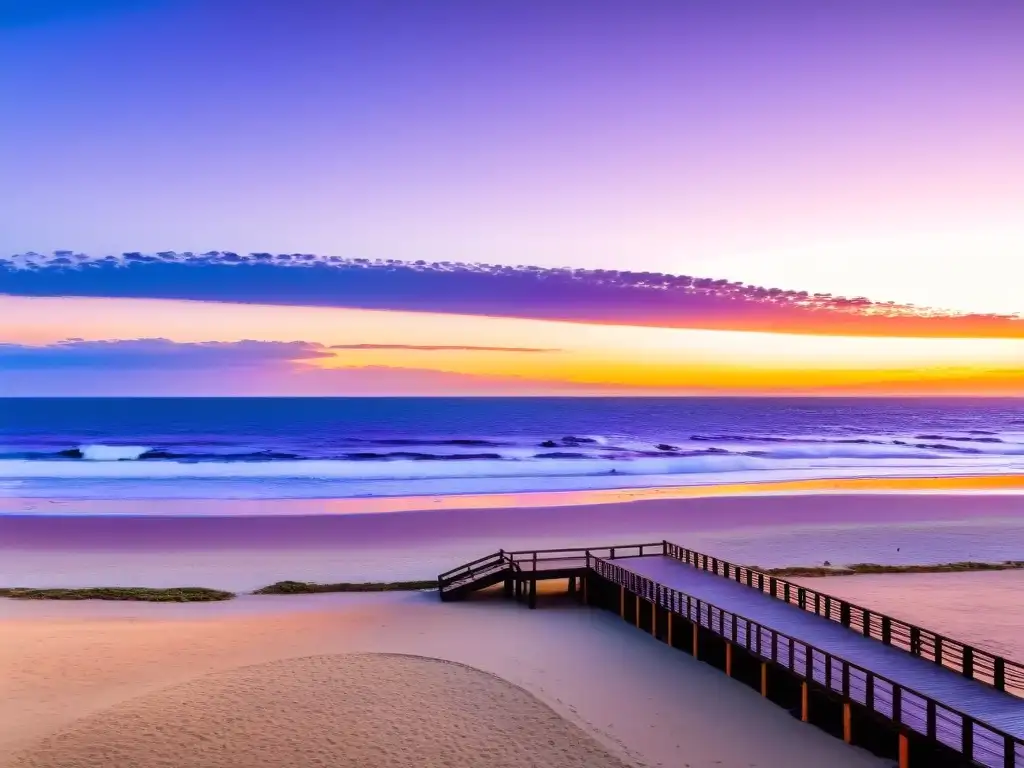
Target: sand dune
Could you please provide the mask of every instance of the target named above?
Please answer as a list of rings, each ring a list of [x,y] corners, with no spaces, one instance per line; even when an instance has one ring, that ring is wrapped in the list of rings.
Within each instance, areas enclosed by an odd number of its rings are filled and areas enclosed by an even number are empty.
[[[553,768],[631,766],[649,768],[868,768],[885,764],[800,721],[743,685],[671,648],[605,611],[545,603],[537,612],[500,600],[441,605],[434,595],[383,593],[240,598],[229,603],[181,605],[96,603],[59,604],[0,600],[0,765],[4,768],[179,768],[235,766],[380,766]],[[409,657],[405,655],[443,659],[473,668]]]
[[[567,768],[624,768],[625,764],[581,730],[525,691],[497,677],[460,664],[412,656],[372,654],[345,654],[284,660],[207,675],[189,683],[138,698],[78,721],[72,728],[46,739],[10,764],[17,768],[260,768],[304,768],[324,765],[333,768],[424,768],[555,766]]]

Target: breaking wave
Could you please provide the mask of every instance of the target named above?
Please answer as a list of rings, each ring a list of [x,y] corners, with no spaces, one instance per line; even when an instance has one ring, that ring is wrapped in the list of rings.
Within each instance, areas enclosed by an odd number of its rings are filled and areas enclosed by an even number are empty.
[[[993,433],[978,430],[865,434],[785,436],[717,433],[678,435],[663,441],[626,436],[569,435],[555,436],[335,436],[272,441],[262,434],[250,443],[241,438],[212,440],[136,435],[133,439],[72,443],[55,437],[15,446],[0,446],[0,483],[7,495],[145,498],[155,496],[194,498],[211,496],[275,498],[477,493],[639,487],[860,476],[970,474],[1024,472],[1024,431]]]

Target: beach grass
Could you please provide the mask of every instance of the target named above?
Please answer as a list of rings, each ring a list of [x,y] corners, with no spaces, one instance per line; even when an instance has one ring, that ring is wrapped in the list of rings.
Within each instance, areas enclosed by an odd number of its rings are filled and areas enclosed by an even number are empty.
[[[319,583],[292,581],[281,581],[258,589],[253,594],[263,595],[274,594],[279,595],[342,592],[417,591],[437,589],[437,580],[420,580],[414,581],[380,582],[361,582]]]
[[[789,577],[819,577],[879,574],[940,573],[994,571],[1024,569],[1024,561],[983,562],[973,561],[959,561],[946,563],[906,565],[891,565],[872,563],[859,563],[843,566],[794,566],[760,570],[770,575],[784,578]]]
[[[0,597],[36,600],[97,600],[120,601],[170,602],[207,602],[229,600],[237,596],[232,592],[200,587],[154,588],[135,587],[95,587],[91,588],[0,588]]]

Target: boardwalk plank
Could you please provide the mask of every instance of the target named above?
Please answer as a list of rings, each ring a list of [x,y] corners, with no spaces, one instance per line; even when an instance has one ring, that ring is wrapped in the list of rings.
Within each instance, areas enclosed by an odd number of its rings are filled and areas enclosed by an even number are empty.
[[[963,722],[960,712],[979,722],[974,727],[975,760],[987,765],[1001,765],[1003,746],[1001,738],[984,727],[984,723],[1024,739],[1024,700],[985,686],[937,664],[864,636],[857,628],[848,628],[737,582],[695,568],[671,557],[660,555],[609,561],[627,571],[711,604],[718,609],[691,610],[689,618],[722,635],[723,610],[756,623],[747,630],[746,622],[737,621],[736,643],[756,652],[760,635],[763,656],[771,656],[769,629],[794,637],[792,670],[803,676],[806,669],[806,643],[938,701],[935,720],[937,739],[954,747],[961,743]],[[906,690],[901,697],[901,722],[916,731],[927,733],[927,711],[924,701]],[[874,709],[890,718],[893,710],[892,688],[883,681],[875,681]],[[849,687],[851,700],[866,702],[866,685],[863,675],[850,674]],[[812,653],[812,679],[824,685],[826,681],[824,658],[818,653]],[[789,667],[789,643],[780,638],[778,652],[783,666]],[[685,616],[687,606],[670,594],[664,603]],[[841,671],[835,668],[830,687],[838,692],[842,690]],[[724,616],[725,635],[730,637],[732,616]]]

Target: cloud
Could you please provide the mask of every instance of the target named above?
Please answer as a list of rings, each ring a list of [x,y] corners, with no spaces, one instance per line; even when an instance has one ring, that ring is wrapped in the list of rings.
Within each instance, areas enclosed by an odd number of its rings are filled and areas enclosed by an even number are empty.
[[[289,342],[258,341],[179,343],[166,339],[149,339],[88,341],[71,339],[45,346],[14,344],[0,344],[0,369],[5,371],[33,369],[100,368],[107,371],[144,369],[175,370],[252,367],[284,365],[334,356],[325,346],[301,341]]]
[[[897,303],[748,285],[726,280],[623,270],[582,270],[442,262],[430,263],[324,257],[311,254],[162,253],[93,257],[66,251],[47,256],[24,254],[0,261],[0,293],[30,296],[82,296],[183,299],[220,302],[418,311],[647,326],[873,336],[1024,337],[1024,318],[994,314],[961,314]]]
[[[379,344],[354,344],[350,345],[332,345],[329,349],[360,350],[398,350],[421,351],[491,351],[517,353],[549,353],[561,351],[553,348],[506,347],[498,346],[469,346],[427,345]]]
[[[371,365],[336,368],[324,368],[306,364],[322,358],[333,358],[332,347],[302,341],[286,342],[250,341],[183,343],[158,338],[152,339],[92,341],[72,339],[49,345],[0,344],[0,396],[235,396],[316,395],[320,396],[489,395],[603,394],[613,390],[607,386],[535,381],[517,376],[474,375],[419,368]],[[413,345],[351,345],[355,348],[418,349]],[[470,351],[488,348],[466,347]],[[517,348],[493,348],[526,351]]]
[[[80,368],[98,367],[107,370],[141,369],[180,370],[217,368],[262,367],[277,365],[291,366],[295,364],[336,357],[332,350],[384,350],[435,351],[493,351],[515,353],[545,353],[559,350],[540,348],[395,344],[358,344],[329,346],[303,341],[282,342],[247,340],[232,342],[203,342],[181,343],[162,338],[87,341],[79,339],[69,339],[49,345],[32,345],[0,343],[0,370]]]

